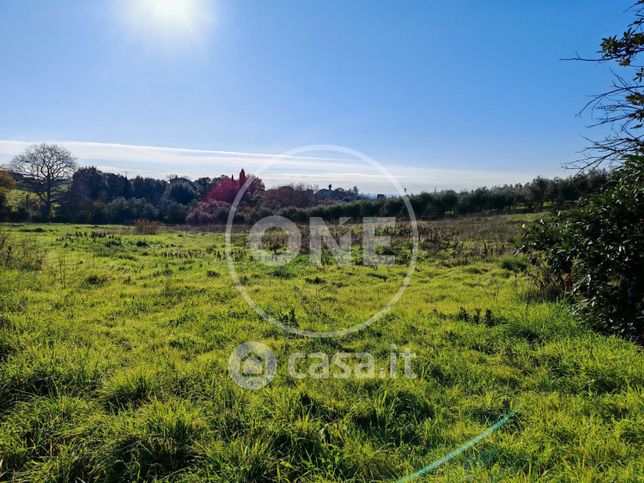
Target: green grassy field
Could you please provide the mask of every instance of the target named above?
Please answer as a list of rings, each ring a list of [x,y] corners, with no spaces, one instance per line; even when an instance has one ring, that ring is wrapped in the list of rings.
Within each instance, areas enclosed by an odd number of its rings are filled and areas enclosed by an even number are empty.
[[[564,303],[541,300],[531,286],[522,261],[512,258],[510,239],[524,218],[517,216],[438,223],[422,234],[418,264],[407,290],[389,314],[364,330],[342,338],[312,339],[289,335],[261,319],[242,299],[229,274],[224,255],[224,234],[172,230],[154,235],[136,235],[131,227],[99,227],[64,225],[3,225],[16,248],[0,273],[0,479],[23,481],[117,480],[326,481],[394,481],[446,455],[511,411],[517,414],[509,423],[471,449],[430,473],[436,481],[641,481],[644,476],[644,364],[640,349],[633,343],[592,333],[577,322]],[[241,282],[259,306],[293,327],[324,330],[362,321],[398,287],[407,269],[404,264],[382,267],[310,266],[303,255],[287,268],[267,268],[246,255],[241,235],[237,235],[236,262]],[[292,351],[335,353],[339,351],[372,353],[379,363],[387,362],[392,344],[413,350],[416,378],[296,380],[289,375],[285,362]],[[276,353],[278,373],[270,385],[254,392],[240,387],[228,376],[228,357],[235,347],[246,341],[262,341]]]

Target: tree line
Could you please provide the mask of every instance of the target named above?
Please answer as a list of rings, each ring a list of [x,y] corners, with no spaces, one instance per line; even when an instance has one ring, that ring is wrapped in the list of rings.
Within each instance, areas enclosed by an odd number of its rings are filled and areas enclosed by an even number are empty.
[[[563,178],[548,179],[543,177],[538,177],[528,183],[499,186],[490,188],[485,187],[464,191],[444,190],[410,195],[409,200],[417,220],[434,220],[449,217],[479,214],[497,214],[519,212],[537,212],[549,208],[563,208],[579,199],[600,191],[608,179],[608,173],[600,170]],[[378,216],[408,218],[409,213],[402,197],[386,197],[380,196],[375,199],[363,199],[340,203],[325,203],[303,208],[299,207],[283,207],[276,212],[298,222],[305,222],[312,216],[333,220],[343,217],[356,218]]]
[[[348,189],[328,187],[323,189],[303,184],[289,185],[266,189],[262,180],[241,170],[238,176],[203,177],[193,180],[178,176],[161,179],[138,176],[131,179],[119,174],[103,172],[94,167],[77,168],[72,153],[59,146],[43,144],[31,147],[15,158],[5,171],[0,174],[0,219],[15,221],[47,221],[102,224],[128,224],[140,219],[158,221],[169,224],[220,224],[226,222],[232,205],[240,190],[245,189],[234,218],[237,223],[250,223],[269,215],[281,215],[304,223],[312,215],[330,220],[346,217],[382,216],[409,217],[402,198],[379,195],[375,198],[361,194],[357,187]],[[447,217],[485,213],[529,212],[542,210],[546,207],[561,207],[600,191],[609,177],[605,171],[590,171],[569,177],[549,179],[538,177],[529,183],[508,185],[464,191],[444,190],[408,196],[417,218],[429,220]],[[9,203],[7,190],[21,189],[12,196],[13,203]]]

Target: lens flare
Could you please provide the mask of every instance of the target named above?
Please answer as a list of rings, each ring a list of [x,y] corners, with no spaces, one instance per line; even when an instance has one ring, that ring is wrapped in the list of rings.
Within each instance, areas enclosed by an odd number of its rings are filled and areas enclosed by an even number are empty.
[[[121,3],[121,10],[126,24],[134,34],[141,35],[151,40],[165,40],[176,43],[182,40],[197,39],[204,34],[211,23],[212,19],[209,2],[205,0],[131,0]]]

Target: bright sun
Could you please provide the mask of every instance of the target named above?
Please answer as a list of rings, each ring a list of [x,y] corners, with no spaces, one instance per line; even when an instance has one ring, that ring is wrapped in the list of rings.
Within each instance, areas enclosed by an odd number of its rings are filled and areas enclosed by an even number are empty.
[[[139,0],[143,9],[147,12],[150,21],[160,27],[170,28],[183,25],[187,26],[194,21],[197,13],[198,2],[195,0]]]
[[[211,16],[206,0],[129,0],[124,6],[127,23],[136,33],[159,39],[171,40],[175,42],[182,38],[196,38],[201,35],[210,22]]]

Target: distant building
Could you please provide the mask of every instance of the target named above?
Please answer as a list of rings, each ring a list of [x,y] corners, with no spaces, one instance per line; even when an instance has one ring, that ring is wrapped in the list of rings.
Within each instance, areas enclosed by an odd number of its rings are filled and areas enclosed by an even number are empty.
[[[320,199],[325,200],[329,200],[334,199],[334,191],[331,189],[320,189],[316,194],[316,196]]]
[[[337,188],[335,189],[321,189],[316,192],[315,195],[316,198],[321,201],[341,201],[348,202],[364,198],[359,193],[357,189],[346,190],[342,188]]]

